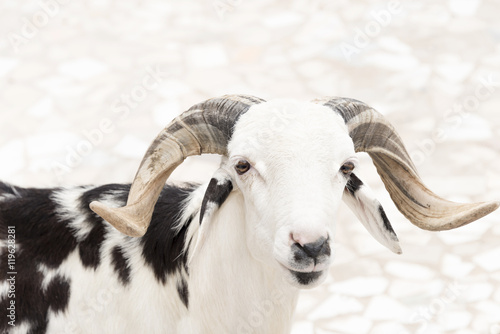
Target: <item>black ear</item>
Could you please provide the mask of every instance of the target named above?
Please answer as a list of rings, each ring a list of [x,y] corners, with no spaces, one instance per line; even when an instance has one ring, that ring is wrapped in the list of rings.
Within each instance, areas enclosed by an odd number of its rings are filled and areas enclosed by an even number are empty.
[[[200,214],[200,226],[204,220],[209,220],[213,214],[222,205],[229,195],[233,188],[232,181],[228,174],[219,170],[215,174],[210,181],[205,193],[202,203]]]

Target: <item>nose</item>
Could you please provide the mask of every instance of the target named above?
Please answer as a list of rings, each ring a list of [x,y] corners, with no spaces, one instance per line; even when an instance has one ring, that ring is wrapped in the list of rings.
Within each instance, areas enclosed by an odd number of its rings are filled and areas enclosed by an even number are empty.
[[[303,251],[308,255],[313,258],[315,258],[319,256],[320,255],[330,255],[330,247],[328,242],[328,238],[321,237],[316,241],[312,243],[305,244],[301,246]]]
[[[294,238],[295,243],[292,247],[296,248],[299,254],[303,252],[309,257],[315,259],[319,257],[324,255],[329,256],[331,253],[329,242],[329,236],[325,237],[321,237],[312,242],[306,243],[302,243],[298,241]]]

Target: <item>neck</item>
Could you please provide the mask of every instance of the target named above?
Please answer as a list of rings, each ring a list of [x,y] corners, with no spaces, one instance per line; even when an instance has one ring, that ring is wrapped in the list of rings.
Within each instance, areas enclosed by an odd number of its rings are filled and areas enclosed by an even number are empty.
[[[290,332],[292,318],[298,295],[298,289],[291,287],[288,283],[284,282],[278,268],[274,268],[256,260],[250,253],[246,240],[244,202],[240,192],[233,192],[215,215],[207,230],[207,234],[203,245],[190,264],[189,283],[189,306],[190,320],[184,323],[194,327],[183,329],[187,332],[216,332],[257,333],[282,334]]]

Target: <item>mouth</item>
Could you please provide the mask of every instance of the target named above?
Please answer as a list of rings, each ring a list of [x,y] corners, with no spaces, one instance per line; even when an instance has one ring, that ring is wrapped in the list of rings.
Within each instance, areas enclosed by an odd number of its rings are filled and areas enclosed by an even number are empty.
[[[321,282],[320,277],[324,276],[325,270],[323,269],[318,271],[316,267],[311,271],[306,272],[298,271],[291,269],[283,264],[279,263],[281,268],[286,272],[299,287],[311,287],[315,286]]]
[[[319,277],[323,275],[324,271],[303,272],[299,272],[288,269],[288,270],[296,279],[299,284],[304,286],[309,285],[314,282],[318,280]]]

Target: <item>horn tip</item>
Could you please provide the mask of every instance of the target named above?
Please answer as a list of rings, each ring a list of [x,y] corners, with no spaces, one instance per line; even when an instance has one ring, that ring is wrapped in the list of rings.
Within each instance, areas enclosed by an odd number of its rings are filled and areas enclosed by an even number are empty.
[[[89,206],[91,210],[101,217],[109,223],[119,231],[124,234],[133,237],[142,237],[146,232],[149,224],[141,224],[136,223],[139,219],[135,219],[128,214],[125,210],[128,207],[118,208],[111,208],[97,201],[92,201]]]
[[[491,213],[496,210],[500,207],[500,201],[491,201],[493,202],[489,202],[479,203],[483,205],[481,205],[481,214],[485,215],[484,216]]]

